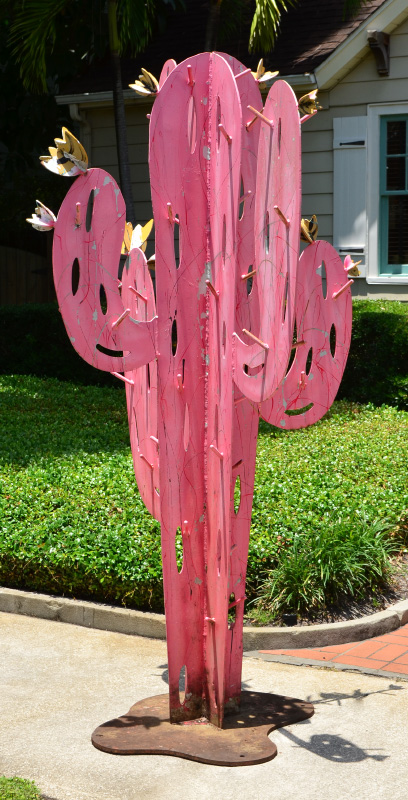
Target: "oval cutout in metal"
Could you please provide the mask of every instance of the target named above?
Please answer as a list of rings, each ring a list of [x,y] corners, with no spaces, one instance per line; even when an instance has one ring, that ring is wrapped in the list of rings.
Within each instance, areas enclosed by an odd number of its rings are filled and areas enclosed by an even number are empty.
[[[217,551],[216,555],[217,561],[217,568],[218,576],[220,576],[221,572],[222,547],[222,538],[221,531],[219,528],[217,536]]]
[[[239,205],[239,217],[240,221],[242,219],[244,215],[245,205],[245,199],[242,199],[242,200]],[[240,193],[240,197],[243,197],[245,191],[244,187],[243,178],[241,174]]]
[[[72,265],[71,285],[72,291],[72,295],[75,296],[77,292],[79,287],[80,275],[80,267],[79,263],[78,258],[75,258]]]
[[[333,358],[335,357],[336,347],[336,329],[334,323],[333,323],[331,327],[329,337],[330,347],[330,351]]]
[[[197,117],[196,112],[195,101],[194,96],[191,96],[189,101],[187,115],[187,119],[188,141],[189,145],[190,153],[194,153],[195,151],[197,140]]]
[[[267,210],[265,218],[264,240],[264,246],[266,254],[270,253],[269,252],[270,242],[270,232],[269,227],[270,229],[269,217],[269,213]]]
[[[327,295],[327,275],[325,263],[323,260],[320,268],[321,272],[322,290],[323,298],[326,299]]]
[[[307,355],[305,369],[306,375],[309,375],[311,369],[313,357],[313,349],[312,346],[309,350]]]
[[[88,201],[86,215],[86,220],[85,225],[87,232],[91,231],[93,211],[94,207],[95,189],[92,189],[89,196]]]
[[[178,269],[180,265],[181,253],[181,228],[180,224],[175,223],[173,226],[174,248],[174,253],[176,269]]]
[[[178,573],[180,573],[182,569],[183,565],[183,542],[182,535],[180,527],[178,527],[176,532],[175,541],[175,547],[176,561]]]
[[[177,323],[176,319],[174,319],[172,324],[171,335],[171,342],[172,352],[173,356],[175,356],[177,349],[178,340],[177,339]]]
[[[103,285],[104,284],[100,284],[99,294],[100,306],[101,310],[104,315],[106,315],[108,306],[107,297],[105,289]]]
[[[237,515],[240,507],[241,499],[241,485],[240,476],[238,475],[235,481],[234,488],[234,511]]]

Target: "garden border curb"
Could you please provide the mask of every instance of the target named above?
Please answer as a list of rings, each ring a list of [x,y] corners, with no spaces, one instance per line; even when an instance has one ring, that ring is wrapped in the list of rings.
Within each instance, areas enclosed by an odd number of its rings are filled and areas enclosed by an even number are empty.
[[[76,600],[20,590],[0,587],[0,612],[14,613],[73,624],[85,627],[131,635],[160,639],[166,639],[165,615],[122,608],[86,601]],[[408,623],[408,599],[399,602],[380,612],[353,620],[299,627],[244,627],[243,638],[244,651],[250,651],[264,649],[289,649],[315,647],[359,641],[390,632]]]

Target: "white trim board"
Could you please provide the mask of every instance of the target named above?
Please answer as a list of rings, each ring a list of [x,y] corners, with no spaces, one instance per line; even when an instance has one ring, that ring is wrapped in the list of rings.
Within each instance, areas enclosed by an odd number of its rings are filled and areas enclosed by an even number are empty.
[[[335,50],[322,64],[315,69],[317,84],[320,90],[327,90],[332,88],[369,53],[369,46],[367,42],[367,30],[375,29],[389,34],[397,27],[408,18],[408,7],[407,0],[389,0],[371,15],[341,44]]]

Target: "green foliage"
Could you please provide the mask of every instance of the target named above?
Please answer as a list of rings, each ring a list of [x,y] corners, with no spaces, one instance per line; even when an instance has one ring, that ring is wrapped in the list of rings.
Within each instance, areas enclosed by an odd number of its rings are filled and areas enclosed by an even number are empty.
[[[17,376],[2,380],[0,412],[1,493],[0,508],[0,584],[110,602],[121,602],[142,608],[162,608],[160,541],[159,527],[147,511],[136,488],[130,451],[124,391],[77,386],[52,380],[45,381]]]
[[[124,390],[80,385],[16,375],[2,377],[0,390],[0,584],[159,611],[163,610],[160,536],[159,526],[146,510],[136,487],[129,444]],[[408,413],[394,408],[336,402],[326,418],[311,428],[290,432],[274,429],[261,421],[248,567],[248,593],[254,599],[263,583],[265,596],[258,613],[271,617],[284,608],[316,607],[317,602],[326,603],[343,591],[358,595],[360,584],[373,589],[387,580],[389,557],[408,537],[404,517],[408,509],[406,466],[408,462]],[[401,520],[399,535],[390,540],[376,521],[385,517],[393,528]]]
[[[92,385],[102,385],[121,388],[121,383],[108,373],[100,371],[89,365],[76,353],[69,340],[60,314],[55,304],[28,304],[19,306],[0,306],[0,373],[30,374],[45,377],[55,377],[62,380]]]
[[[258,443],[257,465],[248,566],[248,592],[255,598],[260,583],[271,570],[275,570],[284,562],[279,580],[285,570],[299,575],[299,587],[303,568],[307,571],[311,552],[317,565],[319,556],[318,551],[327,537],[343,537],[348,549],[354,543],[356,552],[364,540],[361,533],[357,539],[355,531],[371,530],[367,535],[369,540],[380,519],[388,520],[388,528],[397,524],[408,507],[408,486],[406,476],[408,449],[408,413],[389,407],[377,408],[369,404],[364,406],[343,401],[335,403],[324,419],[310,428],[289,432],[273,429],[261,421]],[[341,591],[352,591],[342,576],[334,589],[331,575],[326,574],[325,603]],[[314,601],[316,571],[311,571],[307,583],[311,607]],[[357,571],[354,592],[358,589],[359,575]],[[380,579],[376,583],[386,580],[386,569]],[[399,542],[407,535],[402,529]],[[380,535],[376,540],[379,545],[383,541]],[[298,594],[295,604],[301,602]],[[323,580],[319,579],[320,592]]]
[[[0,0],[0,9],[10,16],[10,32],[9,41],[14,59],[20,67],[20,75],[25,87],[36,92],[47,92],[47,77],[56,72],[59,76],[78,72],[83,66],[92,62],[94,58],[102,58],[108,50],[110,27],[114,19],[120,54],[135,54],[141,52],[147,45],[156,30],[164,28],[169,14],[184,7],[184,0],[85,0],[32,0],[28,3],[24,0]]]
[[[62,125],[72,126],[67,106],[57,106],[53,95],[57,89],[55,82],[49,81],[48,86],[50,93],[41,97],[29,93],[21,83],[7,43],[9,28],[4,17],[0,22],[0,135],[0,216],[3,221],[0,231],[0,244],[46,255],[46,245],[51,243],[49,237],[39,235],[24,220],[32,214],[36,198],[41,199],[57,211],[67,189],[64,181],[59,181],[39,164],[38,156],[47,152],[47,144],[51,144],[54,137],[60,134]]]
[[[390,558],[401,550],[401,540],[389,536],[389,526],[381,522],[368,523],[365,519],[359,519],[356,513],[354,520],[329,523],[313,531],[281,537],[274,567],[259,588],[259,598],[255,606],[254,617],[261,621],[275,619],[290,611],[303,614],[323,609],[329,604],[336,604],[345,596],[361,599],[367,594],[386,584],[390,574]]]
[[[354,300],[353,305],[353,331],[349,357],[337,399],[347,399],[362,403],[387,404],[408,411],[408,303],[380,300]],[[86,364],[75,352],[68,340],[61,317],[56,306],[28,304],[16,307],[0,307],[0,372],[4,374],[15,372],[43,376],[47,376],[78,383],[117,386],[118,382],[108,374],[101,372]]]
[[[295,6],[299,0],[256,0],[256,6],[250,33],[249,52],[268,52],[273,48],[279,28],[282,11],[287,12],[289,6]]]
[[[384,404],[392,405],[408,411],[408,303],[382,300],[353,300],[353,325],[351,347],[345,371],[337,398],[345,398],[362,403],[371,402],[377,405]]]
[[[0,776],[0,796],[1,800],[41,800],[41,796],[39,791],[34,782],[16,777],[8,778],[4,776]]]

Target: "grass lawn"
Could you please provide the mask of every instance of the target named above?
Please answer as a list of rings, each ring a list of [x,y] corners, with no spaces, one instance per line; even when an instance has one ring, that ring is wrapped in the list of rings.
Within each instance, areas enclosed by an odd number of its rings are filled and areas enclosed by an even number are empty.
[[[4,776],[0,776],[0,796],[1,800],[41,800],[41,796],[39,791],[34,782],[23,779],[18,777],[8,778]]]
[[[160,611],[163,606],[162,596],[159,525],[148,515],[136,488],[130,450],[123,388],[79,386],[49,378],[43,379],[19,375],[0,377],[0,584]],[[280,431],[261,422],[248,570],[249,593],[253,599],[263,586],[261,616],[278,617],[282,611],[321,607],[345,590],[354,595],[382,584],[388,573],[390,556],[404,547],[403,536],[391,536],[383,530],[395,527],[408,511],[408,412],[385,406],[379,407],[339,401],[322,421],[310,428],[293,432]]]

